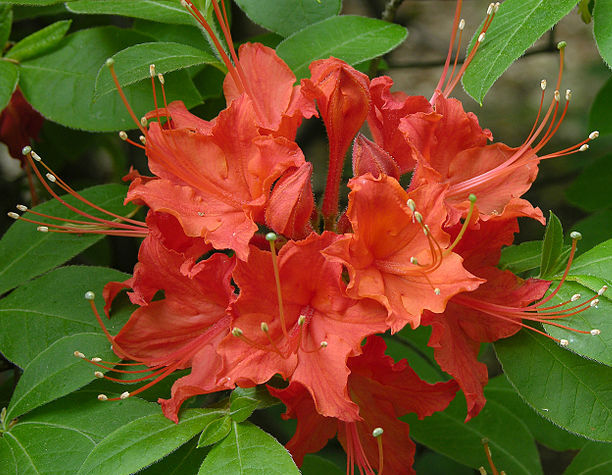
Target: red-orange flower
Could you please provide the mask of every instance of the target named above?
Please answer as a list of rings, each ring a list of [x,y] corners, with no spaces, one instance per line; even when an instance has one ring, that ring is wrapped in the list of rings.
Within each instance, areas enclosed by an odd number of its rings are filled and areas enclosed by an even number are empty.
[[[408,413],[416,413],[420,419],[445,409],[453,398],[457,390],[455,381],[431,384],[422,381],[405,360],[394,363],[392,358],[385,355],[386,344],[381,337],[372,336],[367,339],[361,355],[349,358],[348,365],[351,372],[348,379],[348,387],[351,397],[359,406],[359,413],[363,420],[356,422],[347,422],[318,414],[310,395],[301,384],[293,382],[285,389],[280,390],[268,386],[269,391],[287,406],[287,411],[282,417],[286,419],[298,418],[296,433],[286,446],[299,466],[306,454],[319,451],[336,433],[347,454],[347,473],[352,473],[353,464],[357,465],[362,473],[372,474],[379,469],[379,447],[372,433],[375,428],[382,428],[382,449],[384,457],[383,466],[385,473],[400,474],[413,474],[412,465],[416,446],[409,437],[409,426],[397,418]]]

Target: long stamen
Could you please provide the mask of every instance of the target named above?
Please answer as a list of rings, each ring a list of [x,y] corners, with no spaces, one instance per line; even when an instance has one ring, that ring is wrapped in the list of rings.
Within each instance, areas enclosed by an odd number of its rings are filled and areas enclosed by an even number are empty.
[[[269,232],[265,237],[269,243],[271,252],[274,275],[276,285],[277,297],[279,308],[279,316],[283,333],[286,339],[288,338],[288,334],[285,320],[281,288],[278,264],[275,246],[275,242],[278,237],[275,233]]]
[[[486,456],[492,471],[493,475],[499,475],[499,473],[494,464],[492,458],[491,452],[488,443],[488,439],[484,438],[483,438],[481,442],[485,451]]]
[[[382,475],[384,466],[383,447],[382,442],[383,428],[378,427],[373,430],[372,435],[377,441],[379,456],[378,475]]]
[[[137,118],[127,99],[119,82],[116,73],[114,69],[114,59],[110,58],[106,59],[106,64],[110,71],[111,75],[116,87],[119,94],[128,112],[132,118],[134,122],[144,135],[146,136],[146,130],[142,126],[140,122]]]
[[[465,233],[468,227],[474,211],[476,201],[477,197],[473,194],[469,195],[470,206],[469,210],[462,226],[462,227],[455,240],[444,252],[444,256],[450,254],[452,251],[460,241]]]

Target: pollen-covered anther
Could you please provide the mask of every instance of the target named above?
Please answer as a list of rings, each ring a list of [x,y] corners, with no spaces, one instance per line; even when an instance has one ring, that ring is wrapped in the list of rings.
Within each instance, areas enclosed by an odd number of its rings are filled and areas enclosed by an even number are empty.
[[[265,322],[261,322],[261,326],[260,324],[261,330],[265,333],[267,333],[269,331],[269,327],[267,323]]]
[[[149,67],[150,76],[153,77],[156,75],[155,64],[150,64]]]
[[[130,395],[131,394],[127,391],[123,392],[119,397],[121,399],[127,399]]]
[[[98,357],[95,357],[91,359],[91,361],[97,363],[97,362],[101,362],[102,360],[102,359]]]
[[[413,199],[408,199],[406,203],[406,204],[413,213],[416,211],[416,205]]]
[[[146,139],[144,135],[143,135],[139,136],[139,138],[140,142],[144,145],[146,145]]]
[[[104,378],[104,374],[103,373],[99,371],[95,371],[94,374],[95,377],[99,379],[100,379]]]
[[[414,213],[414,217],[418,223],[422,223],[423,222],[423,218],[421,214],[417,211],[415,212]]]
[[[595,336],[600,335],[601,331],[598,329],[592,329],[590,332],[591,335]]]
[[[598,308],[598,304],[600,303],[599,299],[595,298],[597,299],[592,300],[589,305],[594,308]]]
[[[32,150],[30,146],[24,146],[22,149],[22,153],[24,156],[30,154]]]
[[[120,139],[124,141],[127,140],[128,137],[126,132],[124,131],[120,131],[119,134]]]
[[[500,2],[496,2],[495,4],[494,13],[495,13],[499,10],[500,4]]]
[[[591,132],[589,135],[589,139],[592,140],[593,140],[599,137],[600,134],[598,130]]]
[[[493,2],[491,3],[490,3],[487,9],[487,15],[491,15],[494,11],[495,7],[495,3]]]
[[[569,341],[566,339],[561,339],[559,342],[561,346],[566,347],[569,345]]]
[[[143,127],[147,127],[148,123],[148,119],[144,116],[140,119],[140,122]]]
[[[461,31],[465,28],[465,20],[463,19],[461,19],[458,26],[458,30]]]
[[[599,288],[598,295],[600,296],[604,294],[608,288],[607,284],[606,286],[605,284],[600,290]]]
[[[108,397],[104,394],[99,394],[97,397],[98,400],[101,401],[107,401],[108,399]]]
[[[554,93],[554,99],[556,102],[560,102],[560,92],[557,90],[555,90]]]
[[[418,261],[417,258],[413,257],[410,258],[410,263],[414,265],[418,265]]]
[[[165,80],[163,75],[162,73],[158,73],[158,78],[159,82],[163,85],[165,84]]]
[[[36,152],[32,151],[31,154],[31,156],[35,161],[40,162],[43,160],[41,158]]]
[[[327,341],[321,341],[320,343],[320,347],[322,348],[326,348],[328,345]]]
[[[16,220],[20,218],[20,215],[17,213],[13,212],[9,212],[7,213],[8,217],[9,217]]]
[[[569,101],[571,99],[572,91],[569,89],[567,89],[565,93],[565,97],[566,101]]]
[[[41,232],[45,232],[45,233],[49,231],[49,228],[46,226],[38,226],[37,229],[37,231]]]
[[[87,300],[94,300],[95,298],[95,293],[92,291],[88,291],[84,294],[84,298]]]
[[[231,330],[231,334],[236,337],[240,337],[243,336],[243,332],[240,328],[236,327],[235,327]]]
[[[55,176],[50,173],[46,173],[46,177],[50,182],[55,183],[57,180]]]
[[[383,433],[384,432],[383,428],[379,427],[378,427],[374,429],[372,433],[372,436],[376,438],[380,437]]]
[[[26,212],[28,209],[28,207],[22,204],[17,204],[16,207],[19,211],[24,212]]]
[[[577,293],[573,295],[572,296],[570,300],[573,302],[574,302],[580,299],[581,298],[581,294]]]
[[[574,231],[570,233],[570,238],[573,240],[580,240],[582,239],[582,235],[581,233],[577,231]]]
[[[583,152],[589,149],[589,145],[587,144],[583,144],[579,149],[580,152]]]
[[[75,357],[83,359],[85,358],[85,355],[81,352],[77,350],[73,353]]]
[[[109,67],[114,65],[115,61],[113,58],[108,58],[105,62],[106,66]]]
[[[542,79],[540,84],[542,91],[546,90],[547,84],[547,83],[546,79]]]
[[[441,293],[441,292],[440,288],[436,288],[438,287],[434,288],[434,291],[435,295],[440,295]]]
[[[484,41],[485,37],[485,33],[484,32],[480,34],[477,41],[479,42],[477,43],[482,43]]]

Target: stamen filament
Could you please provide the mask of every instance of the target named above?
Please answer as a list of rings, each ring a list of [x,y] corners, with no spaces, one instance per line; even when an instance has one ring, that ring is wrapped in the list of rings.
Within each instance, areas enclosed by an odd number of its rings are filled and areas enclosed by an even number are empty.
[[[127,99],[119,82],[116,73],[114,69],[114,59],[110,58],[106,60],[106,64],[110,71],[111,75],[116,87],[119,94],[127,110],[134,122],[141,131],[146,137],[146,131],[143,127],[140,122],[137,118]]]
[[[276,251],[275,246],[275,242],[277,238],[276,234],[271,232],[266,235],[266,239],[269,243],[271,252],[272,262],[277,293],[277,297],[279,308],[279,316],[283,333],[283,335],[288,339],[289,338],[286,326],[283,304],[282,295],[278,265]]]

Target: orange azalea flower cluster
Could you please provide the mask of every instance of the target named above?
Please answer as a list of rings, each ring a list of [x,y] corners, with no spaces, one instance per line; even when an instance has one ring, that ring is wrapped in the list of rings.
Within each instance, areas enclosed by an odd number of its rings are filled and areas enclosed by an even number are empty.
[[[486,366],[477,360],[480,344],[514,335],[527,319],[563,326],[555,321],[597,304],[597,299],[548,306],[558,288],[541,301],[551,282],[535,279],[524,280],[496,267],[502,246],[512,244],[519,216],[545,222],[540,210],[521,198],[535,180],[540,160],[584,150],[595,134],[572,148],[544,156],[536,155],[557,129],[567,109],[569,92],[562,110],[558,84],[548,110],[542,108],[526,141],[518,148],[492,142],[492,132],[481,128],[475,115],[464,111],[461,102],[448,97],[482,40],[498,6],[492,4],[478,40],[461,69],[450,65],[456,33],[463,29],[458,6],[446,67],[431,99],[391,91],[392,80],[385,76],[371,79],[335,57],[311,63],[311,77],[296,85],[295,75],[273,50],[259,44],[243,44],[235,54],[224,12],[212,1],[232,56],[228,57],[206,22],[190,1],[182,2],[211,35],[229,71],[223,86],[228,106],[211,122],[197,118],[178,101],[159,107],[137,122],[153,177],[131,171],[128,201],[149,207],[146,223],[113,215],[110,221],[80,212],[88,221],[74,221],[75,226],[93,222],[107,234],[145,236],[132,279],[105,287],[106,311],[122,288],[138,308],[118,335],[111,336],[91,304],[118,357],[136,362],[119,365],[113,370],[130,374],[129,364],[144,364],[151,370],[135,381],[151,381],[120,399],[137,394],[179,369],[191,368],[191,373],[175,382],[170,399],[160,400],[165,416],[177,422],[182,402],[195,395],[267,383],[277,373],[289,384],[284,388],[268,387],[287,407],[286,418],[298,418],[297,432],[287,446],[299,465],[307,453],[319,451],[336,433],[348,456],[348,470],[371,474],[385,466],[390,473],[411,473],[415,447],[400,416],[412,412],[422,418],[445,409],[460,388],[467,399],[467,419],[476,416],[485,404]],[[430,342],[440,367],[454,378],[432,385],[420,380],[405,360],[393,363],[379,334],[407,327],[432,326]],[[294,140],[302,120],[317,116],[323,120],[329,140],[329,170],[321,208],[316,207],[311,185],[312,166]],[[352,147],[353,174],[346,212],[338,211],[344,157]],[[85,229],[33,220],[41,231],[81,232]],[[47,180],[75,193],[48,169]],[[42,163],[33,151],[25,150],[33,166]],[[407,190],[398,181],[407,174],[413,174]],[[372,139],[359,133],[367,122]],[[105,368],[108,364],[93,358],[92,363]],[[160,79],[151,67],[152,81]]]

